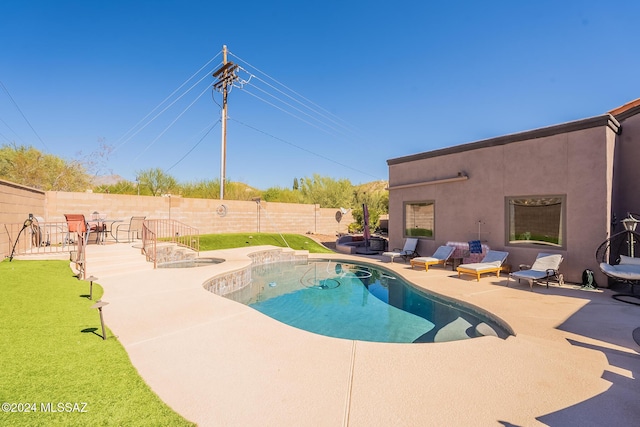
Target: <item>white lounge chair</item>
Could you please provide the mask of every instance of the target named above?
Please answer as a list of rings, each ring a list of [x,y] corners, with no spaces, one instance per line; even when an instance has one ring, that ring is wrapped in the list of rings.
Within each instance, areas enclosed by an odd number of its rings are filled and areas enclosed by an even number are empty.
[[[438,248],[431,257],[418,257],[412,258],[410,262],[413,269],[417,265],[424,265],[426,271],[428,271],[430,265],[436,265],[441,264],[444,266],[454,252],[455,248],[451,246],[442,245]]]
[[[416,238],[407,238],[404,245],[403,249],[395,249],[392,251],[387,252],[383,252],[382,255],[390,257],[390,262],[394,262],[395,257],[401,257],[405,260],[419,256],[418,252],[416,250],[418,239]]]
[[[502,266],[508,255],[508,252],[489,250],[481,262],[480,263],[460,264],[457,268],[459,278],[461,274],[474,274],[479,282],[481,274],[496,272],[497,277],[499,277]]]
[[[530,268],[510,273],[507,282],[507,287],[509,284],[509,280],[512,278],[520,280],[527,280],[532,291],[533,282],[543,279],[546,279],[546,286],[549,287],[549,278],[552,276],[558,277],[558,269],[563,260],[563,256],[560,254],[544,253],[539,253],[534,263]]]

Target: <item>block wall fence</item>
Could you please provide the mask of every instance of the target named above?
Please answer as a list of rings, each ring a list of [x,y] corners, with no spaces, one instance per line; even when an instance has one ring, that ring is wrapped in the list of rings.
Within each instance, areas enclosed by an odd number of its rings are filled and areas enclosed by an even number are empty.
[[[127,221],[132,216],[145,216],[149,219],[172,219],[197,228],[201,234],[258,232],[269,233],[323,234],[328,235],[347,232],[348,226],[353,220],[351,213],[341,214],[339,208],[320,208],[319,205],[209,199],[183,198],[179,196],[161,197],[78,192],[45,192],[0,180],[0,253],[3,258],[10,255],[12,241],[17,236],[10,236],[4,224],[22,224],[30,213],[42,217],[47,221],[64,221],[64,213],[82,213],[89,220],[93,212],[97,212],[111,219],[121,219]]]

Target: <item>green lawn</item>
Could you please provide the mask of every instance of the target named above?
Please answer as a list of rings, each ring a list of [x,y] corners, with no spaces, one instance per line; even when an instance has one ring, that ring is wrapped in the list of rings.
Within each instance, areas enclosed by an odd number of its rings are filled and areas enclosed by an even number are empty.
[[[23,426],[77,425],[158,426],[172,426],[193,425],[172,410],[155,395],[137,373],[120,342],[107,330],[107,340],[102,339],[99,312],[91,307],[101,296],[103,291],[99,284],[93,284],[93,300],[88,300],[89,284],[74,277],[67,261],[33,261],[4,259],[0,264],[0,404],[9,402],[0,411],[0,425]],[[333,252],[302,234],[237,233],[200,236],[201,250],[268,245],[305,249],[312,253],[328,253]]]
[[[306,249],[311,253],[331,253],[334,252],[308,237],[298,234],[286,234],[256,233],[230,233],[226,234],[209,234],[200,236],[200,251],[231,248],[265,245],[270,245],[284,247],[288,246],[293,249],[298,250]]]
[[[75,425],[80,426],[173,426],[192,425],[162,402],[150,389],[137,373],[120,342],[107,330],[107,340],[103,340],[98,311],[90,308],[102,294],[102,288],[94,283],[94,301],[88,300],[89,284],[74,277],[67,261],[9,261],[5,259],[0,264],[0,403],[15,403],[14,407],[3,405],[0,414],[0,425],[27,426]],[[31,412],[6,412],[12,409]]]

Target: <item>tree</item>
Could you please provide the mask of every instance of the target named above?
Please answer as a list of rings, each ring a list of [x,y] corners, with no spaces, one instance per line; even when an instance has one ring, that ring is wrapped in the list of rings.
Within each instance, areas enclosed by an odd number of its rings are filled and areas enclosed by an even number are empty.
[[[375,230],[379,225],[380,216],[388,212],[389,199],[386,181],[379,181],[360,185],[354,189],[354,196],[356,207],[353,209],[352,214],[355,222],[349,230],[358,231],[362,230],[364,226],[364,222],[362,205],[366,203],[369,213],[369,220],[370,230]]]
[[[159,167],[136,172],[140,187],[148,189],[153,196],[158,196],[162,194],[172,193],[176,193],[178,189],[178,184],[174,177],[166,173]]]
[[[220,189],[219,178],[214,180],[206,180],[194,182],[190,182],[185,184],[180,185],[181,190],[180,190],[183,197],[198,198],[211,199],[215,199],[219,198]]]
[[[277,187],[271,187],[261,193],[262,199],[268,202],[293,203],[303,203],[301,195],[299,191],[294,190],[285,188]]]
[[[114,151],[115,147],[107,144],[105,138],[98,138],[98,149],[86,155],[82,152],[79,152],[78,155],[82,156],[82,163],[89,174],[96,176],[108,174],[113,172],[107,167],[110,155]]]
[[[299,185],[298,180],[297,178],[294,178],[293,185],[293,190],[297,190],[299,189]]]
[[[301,179],[300,191],[302,194],[304,203],[318,204],[322,207],[339,207],[343,206],[347,207],[352,205],[353,201],[353,187],[348,179],[335,180],[329,177],[323,177],[315,173],[312,178],[305,178]]]
[[[66,161],[59,157],[48,154],[44,154],[31,146],[18,146],[14,144],[0,146],[0,178],[9,181],[47,191],[85,191],[91,187],[89,176],[80,162],[76,161]]]
[[[138,194],[138,190],[136,186],[133,182],[127,180],[123,180],[113,184],[106,185],[101,185],[92,189],[96,193],[121,194],[134,195]],[[142,191],[139,195],[145,195]]]

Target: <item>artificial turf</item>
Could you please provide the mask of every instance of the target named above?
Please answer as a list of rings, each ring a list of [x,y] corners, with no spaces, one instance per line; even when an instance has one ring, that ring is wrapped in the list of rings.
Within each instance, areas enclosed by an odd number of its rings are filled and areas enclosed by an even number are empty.
[[[209,234],[200,236],[200,250],[202,251],[264,245],[270,245],[282,247],[289,247],[295,250],[307,250],[311,253],[331,253],[334,252],[305,235],[295,234],[261,233],[224,233],[222,234]]]
[[[120,342],[107,330],[107,339],[103,341],[99,312],[91,308],[104,292],[98,284],[93,283],[93,300],[89,300],[89,282],[81,281],[74,276],[67,261],[30,261],[6,259],[0,263],[0,405],[0,425],[25,426],[77,425],[82,426],[172,426],[193,425],[164,404],[140,377]]]

